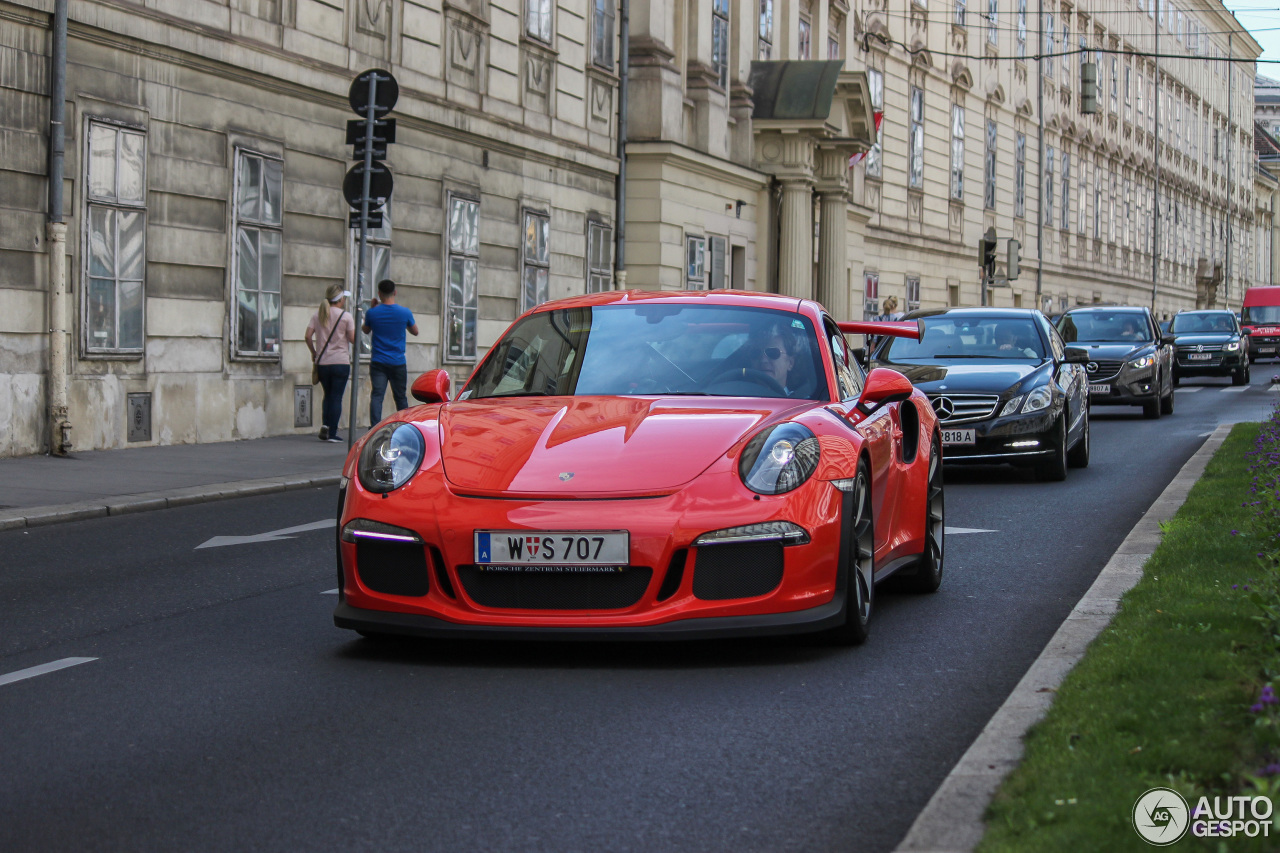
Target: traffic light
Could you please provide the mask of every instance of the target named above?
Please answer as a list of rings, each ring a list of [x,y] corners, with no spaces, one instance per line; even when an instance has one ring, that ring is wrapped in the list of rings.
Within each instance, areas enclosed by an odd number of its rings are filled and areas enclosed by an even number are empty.
[[[1081,114],[1096,114],[1098,110],[1097,67],[1096,62],[1086,62],[1081,65],[1081,87],[1080,108]]]
[[[352,209],[349,223],[351,228],[378,228],[382,226],[382,207],[393,191],[393,175],[384,162],[388,145],[396,142],[396,119],[386,117],[397,101],[399,90],[395,76],[385,71],[370,69],[353,79],[349,92],[350,107],[363,118],[347,121],[346,142],[353,145],[352,157],[357,161],[347,173],[343,182],[343,195]]]
[[[994,276],[997,248],[997,241],[994,228],[989,228],[979,243],[979,254],[980,266],[986,279],[990,280]]]
[[[1017,239],[1009,238],[1007,246],[1007,279],[1011,281],[1018,279],[1020,272],[1020,254],[1021,244]]]

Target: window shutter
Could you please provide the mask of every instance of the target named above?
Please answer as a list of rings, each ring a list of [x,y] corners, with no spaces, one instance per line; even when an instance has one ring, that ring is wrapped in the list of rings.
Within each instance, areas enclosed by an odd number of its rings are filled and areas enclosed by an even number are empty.
[[[710,237],[710,271],[707,285],[708,289],[725,287],[725,271],[726,239],[719,237]]]

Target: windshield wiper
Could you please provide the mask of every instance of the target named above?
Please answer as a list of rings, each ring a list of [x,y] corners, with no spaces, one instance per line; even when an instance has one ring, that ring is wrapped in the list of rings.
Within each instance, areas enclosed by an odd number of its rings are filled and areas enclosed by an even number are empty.
[[[472,399],[480,399],[506,397],[538,397],[553,396],[544,392],[540,392],[531,390],[521,390],[517,391],[490,394]]]

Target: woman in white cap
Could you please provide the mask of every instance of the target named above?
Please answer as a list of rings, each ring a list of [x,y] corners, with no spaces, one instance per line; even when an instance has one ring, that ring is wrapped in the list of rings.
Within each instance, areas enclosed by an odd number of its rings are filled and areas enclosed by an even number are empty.
[[[318,438],[323,441],[340,442],[339,427],[343,399],[350,372],[350,345],[355,339],[355,328],[352,316],[346,309],[347,299],[351,294],[339,284],[332,284],[327,289],[318,311],[311,317],[305,333],[305,341],[312,355],[315,370],[313,374],[323,389],[322,422]]]

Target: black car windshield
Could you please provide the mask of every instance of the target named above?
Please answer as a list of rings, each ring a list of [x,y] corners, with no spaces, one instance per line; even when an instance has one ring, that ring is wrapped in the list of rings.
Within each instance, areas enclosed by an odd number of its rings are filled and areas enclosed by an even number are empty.
[[[1188,312],[1176,314],[1172,322],[1171,331],[1175,334],[1201,333],[1210,334],[1231,334],[1235,332],[1234,317],[1229,312],[1216,311],[1212,312]]]
[[[1251,325],[1280,325],[1280,305],[1272,306],[1256,305],[1258,306],[1247,306],[1242,309],[1242,322]]]
[[[539,311],[522,319],[498,341],[459,399],[522,396],[656,395],[780,397],[817,400],[830,399],[813,326],[808,319],[796,313],[752,307],[703,304],[642,303]]]
[[[891,338],[878,355],[881,360],[898,362],[955,359],[1045,359],[1044,344],[1033,320],[1023,317],[1010,317],[962,315],[937,315],[923,318],[924,334],[919,341],[906,338]]]
[[[1152,341],[1152,333],[1143,313],[1132,311],[1102,311],[1092,309],[1064,314],[1058,321],[1057,327],[1065,343],[1148,343]]]

